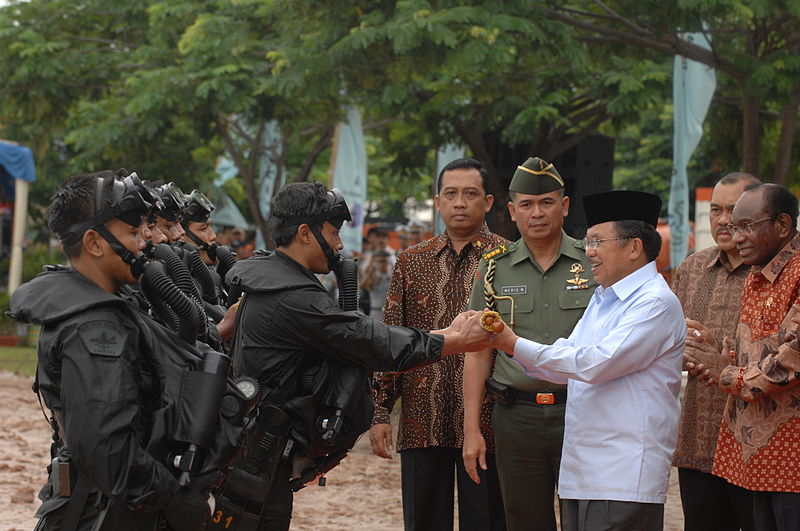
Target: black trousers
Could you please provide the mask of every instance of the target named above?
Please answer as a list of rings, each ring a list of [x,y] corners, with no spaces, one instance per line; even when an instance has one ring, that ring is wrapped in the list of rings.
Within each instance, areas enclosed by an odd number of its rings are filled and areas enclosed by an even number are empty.
[[[800,493],[772,492],[753,492],[753,509],[756,531],[795,531],[800,530]]]
[[[464,468],[461,448],[430,447],[400,451],[404,522],[406,531],[445,531],[453,529],[454,521],[453,515],[454,485],[458,487],[459,530],[464,531],[505,531],[505,522],[502,500],[497,478],[494,456],[487,455],[487,472],[479,470],[481,484],[475,484],[468,476]]]
[[[540,405],[532,403],[519,403],[509,406],[495,403],[492,418],[496,446],[498,474],[505,508],[506,521],[509,531],[556,531],[554,500],[559,471],[564,427],[565,404],[553,405]]]
[[[660,504],[602,500],[585,500],[561,499],[562,512],[562,531],[663,531],[664,505]]]
[[[289,486],[289,479],[291,471],[291,459],[286,459],[279,464],[277,470],[277,479],[271,490],[263,507],[257,529],[260,531],[288,531],[291,521],[291,517],[293,506],[293,492]]]
[[[726,480],[712,474],[692,469],[678,468],[679,485],[684,517],[684,531],[754,531],[753,512],[753,492],[730,483]]]

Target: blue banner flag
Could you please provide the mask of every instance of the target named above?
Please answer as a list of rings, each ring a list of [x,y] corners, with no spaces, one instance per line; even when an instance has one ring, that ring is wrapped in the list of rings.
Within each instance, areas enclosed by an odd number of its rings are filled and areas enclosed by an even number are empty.
[[[338,124],[338,138],[335,147],[332,183],[333,187],[339,188],[344,196],[351,211],[352,221],[344,224],[340,232],[345,252],[355,252],[360,253],[362,249],[362,236],[367,196],[367,157],[360,113],[357,107],[351,105],[347,111],[346,120]]]
[[[689,192],[687,168],[690,159],[702,136],[704,120],[716,87],[715,72],[712,68],[681,56],[676,56],[674,66],[673,94],[674,116],[674,147],[673,166],[668,207],[670,232],[670,269],[674,270],[687,255],[690,229],[689,224]],[[682,36],[685,40],[710,50],[710,44],[704,33],[687,33]]]

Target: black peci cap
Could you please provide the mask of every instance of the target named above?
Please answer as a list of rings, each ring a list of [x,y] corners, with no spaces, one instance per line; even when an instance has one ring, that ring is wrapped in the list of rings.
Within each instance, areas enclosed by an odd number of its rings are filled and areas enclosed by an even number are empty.
[[[588,195],[582,198],[588,227],[611,221],[636,220],[643,221],[657,228],[662,203],[661,199],[653,194],[635,191],[620,190]]]

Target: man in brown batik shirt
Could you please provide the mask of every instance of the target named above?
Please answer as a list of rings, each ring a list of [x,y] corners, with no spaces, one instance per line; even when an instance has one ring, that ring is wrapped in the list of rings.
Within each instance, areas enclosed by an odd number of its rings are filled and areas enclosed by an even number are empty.
[[[712,193],[709,217],[711,233],[716,245],[700,251],[686,258],[676,271],[672,287],[681,302],[687,321],[688,334],[721,348],[722,338],[734,336],[741,307],[742,290],[750,268],[744,265],[728,228],[734,205],[746,187],[760,181],[750,174],[736,172],[724,176],[716,185]],[[686,531],[704,531],[708,530],[731,531],[752,529],[751,496],[747,491],[711,474],[717,438],[726,401],[726,395],[698,380],[690,373],[686,386],[673,465],[678,467],[681,496]]]
[[[463,438],[463,403],[462,388],[463,354],[404,373],[377,373],[375,377],[375,412],[370,437],[373,453],[384,458],[392,458],[392,432],[389,422],[389,414],[396,400],[403,397],[398,439],[401,465],[405,530],[444,531],[453,528],[453,506],[454,478],[458,487],[460,530],[505,530],[504,512],[495,470],[491,465],[480,485],[472,482],[465,473],[461,457]],[[483,219],[493,204],[493,196],[487,194],[487,174],[478,161],[471,159],[457,159],[444,167],[438,178],[435,205],[445,224],[446,232],[410,247],[398,256],[383,311],[386,324],[408,326],[425,329],[438,328],[439,323],[447,324],[466,307],[479,260],[483,252],[507,241],[488,231]],[[490,404],[486,403],[482,412],[484,436],[490,438]]]

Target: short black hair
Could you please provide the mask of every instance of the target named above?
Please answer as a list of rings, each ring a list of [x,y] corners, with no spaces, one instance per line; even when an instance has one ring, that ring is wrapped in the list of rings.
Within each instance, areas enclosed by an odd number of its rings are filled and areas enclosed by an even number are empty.
[[[722,177],[717,184],[728,185],[736,184],[743,181],[747,184],[748,187],[760,184],[762,183],[758,177],[746,172],[731,172]]]
[[[470,158],[460,158],[450,162],[444,166],[437,176],[436,185],[436,192],[438,195],[441,191],[442,183],[442,178],[445,172],[458,169],[474,169],[478,171],[481,177],[481,181],[484,193],[488,195],[489,185],[488,172],[478,160]]]
[[[281,247],[289,245],[295,237],[298,227],[303,223],[296,223],[289,225],[280,224],[282,219],[300,216],[306,216],[310,218],[323,212],[327,205],[328,190],[323,184],[314,182],[289,183],[279,190],[272,201],[271,220],[273,230],[272,238],[277,247]],[[317,227],[323,223],[316,223]]]
[[[636,238],[641,239],[648,262],[655,260],[658,256],[660,252],[662,240],[660,235],[655,227],[649,223],[639,220],[623,220],[613,222],[617,232],[618,237],[631,239]]]
[[[94,217],[97,213],[95,209],[98,179],[103,179],[103,188],[105,200],[103,207],[110,207],[113,194],[104,192],[110,191],[116,178],[127,176],[127,170],[121,169],[116,171],[106,170],[99,172],[75,175],[67,178],[51,198],[48,214],[48,225],[51,231],[62,237],[72,225]],[[77,242],[64,247],[64,253],[69,258],[75,258],[80,254],[81,246],[81,238]]]
[[[783,186],[772,183],[758,183],[746,187],[745,191],[761,190],[763,199],[770,214],[773,221],[781,214],[786,214],[790,216],[793,228],[797,226],[798,214],[798,199],[793,193]]]

